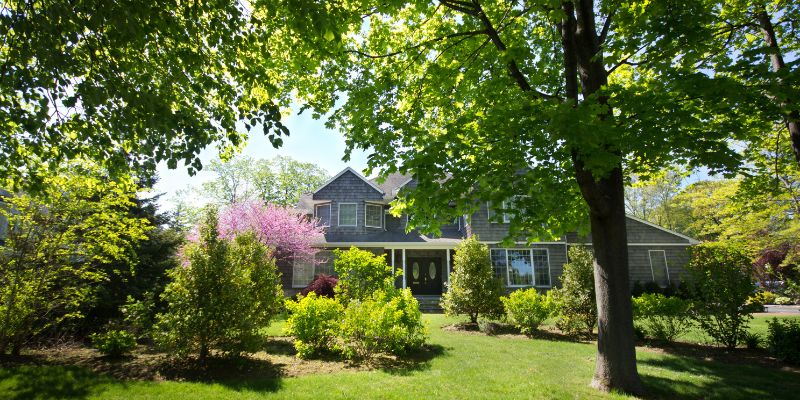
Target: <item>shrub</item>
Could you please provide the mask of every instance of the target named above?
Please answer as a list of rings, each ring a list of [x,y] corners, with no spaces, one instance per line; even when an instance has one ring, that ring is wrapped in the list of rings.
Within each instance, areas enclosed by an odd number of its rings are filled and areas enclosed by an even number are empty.
[[[762,341],[762,336],[756,333],[747,332],[743,332],[741,339],[741,343],[745,345],[749,349],[757,349],[760,345]]]
[[[314,293],[319,296],[334,298],[335,296],[335,288],[338,282],[338,278],[324,274],[319,274],[309,285],[300,292],[300,295],[307,296],[311,293]]]
[[[767,321],[768,325],[768,330],[767,343],[769,351],[779,360],[794,364],[800,364],[800,320],[784,319],[773,318],[771,321]]]
[[[452,316],[467,315],[472,323],[476,323],[480,316],[491,318],[499,318],[503,312],[503,305],[500,299],[502,292],[502,283],[495,275],[491,263],[489,250],[486,245],[479,242],[475,235],[462,241],[455,250],[454,259],[454,265],[447,284],[448,289],[442,297],[441,305],[445,313]]]
[[[181,252],[182,264],[168,272],[172,279],[160,297],[168,304],[167,312],[157,315],[156,343],[182,356],[198,350],[200,359],[206,358],[211,348],[233,355],[257,350],[263,341],[263,329],[281,309],[283,297],[278,271],[269,249],[252,233],[244,232],[230,239],[219,239],[217,232],[216,211],[207,212],[198,241],[189,243]]]
[[[110,357],[119,357],[132,351],[137,345],[134,335],[124,330],[109,330],[103,333],[96,333],[91,335],[90,337],[95,347],[103,354]]]
[[[559,316],[556,325],[563,332],[570,335],[576,335],[580,334],[591,335],[597,322],[597,313],[593,269],[594,260],[592,252],[585,247],[579,246],[570,247],[568,254],[570,262],[564,265],[561,279],[562,287],[553,290],[553,297]]]
[[[371,298],[351,301],[345,311],[344,317],[339,331],[340,347],[345,356],[352,359],[362,359],[369,360],[379,353],[388,353],[396,355],[401,355],[421,347],[426,339],[426,330],[421,318],[421,314],[417,300],[412,295],[410,289],[392,290],[375,292]]]
[[[752,267],[749,255],[742,249],[734,245],[718,243],[708,243],[693,247],[687,268],[690,278],[692,295],[695,302],[693,309],[693,316],[703,330],[715,341],[733,349],[740,341],[741,336],[746,330],[753,306],[746,304],[748,297],[756,290],[752,277]]]
[[[668,297],[661,294],[644,294],[633,299],[632,303],[633,307],[633,313],[637,327],[639,327],[645,335],[659,340],[668,341],[672,341],[677,337],[685,333],[691,326],[690,313],[690,303],[677,297]]]
[[[155,299],[153,293],[147,292],[144,295],[142,300],[136,300],[131,296],[127,296],[127,301],[121,308],[125,323],[129,331],[138,339],[149,339],[151,334],[154,322],[155,306]]]
[[[323,349],[332,349],[337,332],[339,323],[344,311],[342,305],[331,297],[318,296],[314,291],[296,301],[286,300],[286,307],[290,313],[284,328],[285,333],[295,338],[294,346],[300,358],[309,358]]]
[[[334,268],[339,277],[335,290],[342,304],[346,304],[351,300],[364,300],[370,298],[375,292],[393,289],[395,276],[392,271],[392,267],[388,265],[384,255],[376,255],[369,251],[352,247],[348,250],[344,251],[338,249],[334,250]]]
[[[791,298],[783,296],[775,297],[774,304],[779,305],[792,305],[795,303],[794,302]]]
[[[554,307],[550,294],[545,295],[537,293],[536,289],[531,288],[529,289],[513,291],[508,297],[501,298],[503,303],[507,317],[512,324],[519,328],[521,332],[527,335],[531,335],[539,326],[544,321],[552,314]]]
[[[771,292],[767,291],[760,291],[749,297],[748,300],[749,303],[759,305],[776,304],[775,302],[778,297],[777,295]]]

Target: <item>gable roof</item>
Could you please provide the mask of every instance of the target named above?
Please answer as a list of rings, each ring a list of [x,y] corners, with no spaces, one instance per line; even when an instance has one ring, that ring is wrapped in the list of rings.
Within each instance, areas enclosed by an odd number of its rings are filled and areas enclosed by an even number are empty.
[[[347,172],[350,172],[366,183],[371,187],[380,193],[385,194],[384,190],[379,187],[374,183],[367,179],[359,173],[350,167],[347,167],[341,171],[318,188],[311,194],[315,194],[330,184],[343,175]]]
[[[379,177],[370,178],[370,181],[374,183],[382,189],[385,195],[384,198],[388,200],[393,199],[397,194],[401,188],[413,180],[410,175],[394,172],[385,177],[382,183],[378,182]]]
[[[626,213],[626,217],[630,219],[641,223],[660,230],[673,235],[677,236],[686,240],[691,244],[698,244],[701,242],[693,238],[674,231],[648,221],[639,218],[632,215]]]

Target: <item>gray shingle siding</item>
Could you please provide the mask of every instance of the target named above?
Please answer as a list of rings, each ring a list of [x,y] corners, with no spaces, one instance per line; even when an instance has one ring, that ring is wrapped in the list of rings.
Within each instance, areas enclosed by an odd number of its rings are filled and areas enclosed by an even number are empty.
[[[333,233],[365,234],[378,232],[383,230],[383,228],[369,228],[365,226],[365,206],[367,201],[383,201],[383,195],[369,184],[351,172],[347,171],[314,194],[312,195],[313,200],[318,201],[324,200],[331,201],[331,223],[327,231]],[[338,216],[339,214],[339,205],[342,203],[356,203],[356,226],[339,226]]]
[[[680,236],[630,218],[626,218],[626,227],[628,238],[628,243],[664,243],[685,244],[690,245],[689,240]],[[591,243],[591,233],[585,237],[581,237],[575,233],[568,233],[567,240],[571,243]]]

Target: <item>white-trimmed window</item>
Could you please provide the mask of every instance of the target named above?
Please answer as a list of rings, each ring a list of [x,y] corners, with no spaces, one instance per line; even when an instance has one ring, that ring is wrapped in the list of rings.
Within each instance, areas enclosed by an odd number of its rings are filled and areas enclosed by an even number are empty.
[[[315,205],[315,217],[319,219],[320,226],[325,227],[329,227],[331,223],[331,203]]]
[[[547,249],[491,249],[490,253],[492,265],[495,271],[495,275],[501,278],[505,286],[514,287],[536,286],[547,287],[551,286],[549,258],[549,253]]]
[[[382,228],[383,210],[383,206],[379,204],[365,203],[365,227]]]
[[[293,264],[292,279],[292,288],[303,288],[309,285],[317,275],[323,274],[335,276],[335,271],[333,267],[333,252],[328,250],[321,250],[315,254],[313,262],[309,260],[295,260]]]
[[[648,250],[653,282],[657,283],[659,286],[664,287],[668,286],[670,282],[665,250]]]
[[[337,209],[338,207],[338,226],[357,226],[357,203],[339,203]]]

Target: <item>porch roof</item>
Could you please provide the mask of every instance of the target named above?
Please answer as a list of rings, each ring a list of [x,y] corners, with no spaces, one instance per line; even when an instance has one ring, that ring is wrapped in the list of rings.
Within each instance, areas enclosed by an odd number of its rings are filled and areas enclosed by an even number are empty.
[[[349,246],[351,245],[362,246],[370,245],[378,247],[410,247],[451,248],[455,247],[463,238],[462,233],[454,230],[443,230],[441,236],[433,237],[422,234],[417,231],[413,231],[408,233],[387,231],[363,234],[331,233],[326,233],[323,240],[314,244],[316,245],[329,247],[340,246]]]

